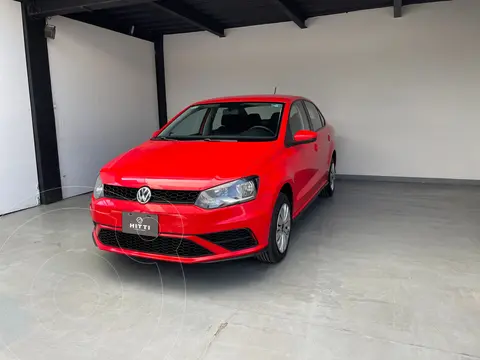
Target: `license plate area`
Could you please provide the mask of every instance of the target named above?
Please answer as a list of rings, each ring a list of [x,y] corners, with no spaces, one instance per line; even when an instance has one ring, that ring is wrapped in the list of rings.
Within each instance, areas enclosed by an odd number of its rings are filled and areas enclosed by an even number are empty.
[[[139,235],[146,236],[157,237],[159,225],[158,224],[158,215],[149,214],[133,212],[122,212],[122,232],[126,233]]]

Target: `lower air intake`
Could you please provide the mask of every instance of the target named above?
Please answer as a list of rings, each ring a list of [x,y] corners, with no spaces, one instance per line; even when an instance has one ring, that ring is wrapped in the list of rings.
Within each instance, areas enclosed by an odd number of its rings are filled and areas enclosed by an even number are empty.
[[[255,247],[258,243],[249,229],[238,229],[236,230],[199,235],[199,237],[205,239],[230,251],[237,251]]]
[[[163,236],[153,237],[141,236],[134,234],[129,234],[117,231],[106,229],[100,229],[98,236],[99,240],[105,245],[122,249],[142,252],[152,254],[157,254],[170,256],[189,257],[199,257],[213,255],[209,250],[185,238],[167,237]]]

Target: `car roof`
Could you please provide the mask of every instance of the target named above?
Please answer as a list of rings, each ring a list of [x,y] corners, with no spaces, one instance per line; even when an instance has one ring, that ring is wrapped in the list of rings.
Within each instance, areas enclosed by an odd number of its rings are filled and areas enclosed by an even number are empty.
[[[215,103],[238,102],[272,102],[287,103],[292,102],[299,99],[306,99],[300,96],[286,95],[260,94],[262,95],[249,95],[237,96],[221,97],[204,100],[196,102],[194,105],[208,104]]]

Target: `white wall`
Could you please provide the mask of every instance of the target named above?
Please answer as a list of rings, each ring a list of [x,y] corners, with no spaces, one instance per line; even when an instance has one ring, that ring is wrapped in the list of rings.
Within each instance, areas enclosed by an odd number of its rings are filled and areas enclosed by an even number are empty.
[[[23,34],[22,20],[20,3],[9,0],[0,0],[0,214],[3,214],[36,205],[38,180],[36,166],[29,92]]]
[[[278,85],[278,92],[302,95],[310,98],[319,105],[327,119],[336,127],[339,156],[339,172],[346,174],[445,178],[480,179],[480,0],[457,0],[450,2],[443,2],[404,7],[404,17],[394,20],[391,7],[310,19],[306,30],[301,30],[292,23],[287,23],[228,30],[226,38],[220,39],[204,32],[165,36],[167,104],[170,117],[192,101],[215,96],[255,93],[269,93]]]
[[[56,40],[48,40],[48,47],[56,121],[61,175],[64,198],[91,191],[100,168],[114,157],[148,139],[154,130],[158,129],[159,123],[153,43],[148,42],[62,17],[55,17],[49,22],[57,27]]]

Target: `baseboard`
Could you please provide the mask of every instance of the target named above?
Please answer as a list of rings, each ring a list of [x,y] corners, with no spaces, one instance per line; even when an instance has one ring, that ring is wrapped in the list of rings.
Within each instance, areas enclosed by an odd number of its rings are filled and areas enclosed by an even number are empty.
[[[21,212],[25,210],[32,209],[41,205],[29,205],[27,207],[11,211],[1,214],[0,213],[0,218],[5,216],[14,214],[20,212]]]
[[[480,186],[480,180],[455,179],[435,178],[427,178],[407,177],[385,176],[363,175],[347,175],[337,174],[337,179],[342,180],[368,181],[381,182],[413,183],[428,184],[452,185],[471,186]]]

